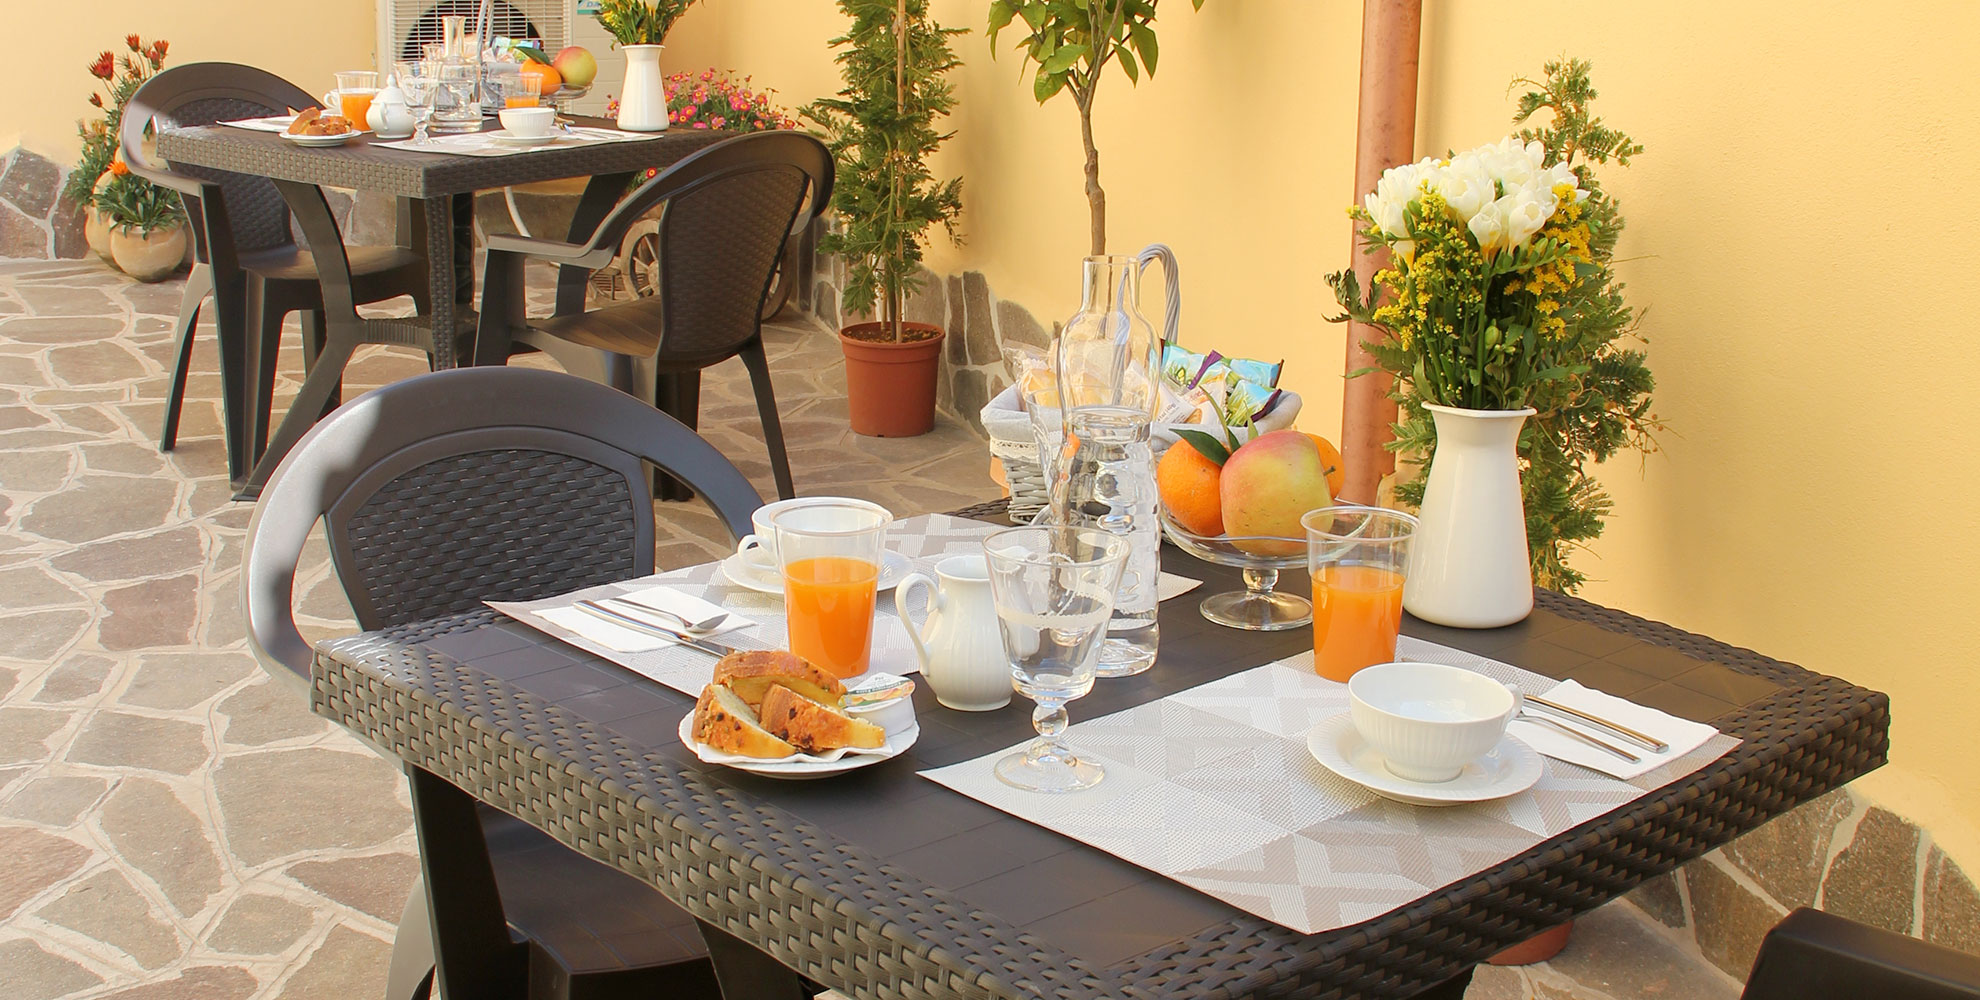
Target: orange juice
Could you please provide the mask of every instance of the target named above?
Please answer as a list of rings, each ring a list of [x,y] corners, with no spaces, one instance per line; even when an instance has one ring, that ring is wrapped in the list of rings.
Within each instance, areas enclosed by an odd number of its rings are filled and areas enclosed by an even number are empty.
[[[783,570],[790,651],[842,678],[864,673],[869,667],[878,567],[870,561],[841,556],[824,556],[791,562]]]
[[[540,103],[539,97],[535,95],[510,95],[505,98],[505,108],[537,107]]]
[[[1332,564],[1323,566],[1313,582],[1313,619],[1316,673],[1331,680],[1345,682],[1361,668],[1394,660],[1402,614],[1403,574],[1384,568],[1361,565]]]
[[[350,120],[355,128],[360,129],[367,128],[366,121],[369,109],[375,96],[375,92],[356,92],[346,91],[339,94],[341,116]]]

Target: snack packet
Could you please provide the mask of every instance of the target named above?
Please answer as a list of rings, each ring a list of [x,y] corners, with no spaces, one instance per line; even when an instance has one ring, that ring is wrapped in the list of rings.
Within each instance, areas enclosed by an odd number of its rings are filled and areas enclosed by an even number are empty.
[[[1285,362],[1269,363],[1247,359],[1227,358],[1225,360],[1233,374],[1249,381],[1268,388],[1276,388]]]
[[[1206,354],[1198,354],[1186,350],[1175,344],[1165,344],[1161,354],[1161,367],[1163,378],[1178,391],[1186,390],[1196,385],[1207,365],[1221,356],[1213,351]]]
[[[1222,403],[1220,413],[1227,427],[1241,427],[1268,414],[1283,394],[1283,390],[1268,387],[1240,378],[1229,381]]]

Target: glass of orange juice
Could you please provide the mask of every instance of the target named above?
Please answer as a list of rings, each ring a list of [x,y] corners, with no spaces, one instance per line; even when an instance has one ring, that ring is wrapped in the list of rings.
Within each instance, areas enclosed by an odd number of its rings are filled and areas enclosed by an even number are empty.
[[[338,111],[342,116],[350,120],[355,128],[362,130],[367,127],[366,120],[371,103],[378,92],[378,73],[371,71],[349,71],[335,73],[337,83]]]
[[[1392,509],[1342,504],[1310,511],[1301,518],[1307,533],[1308,567],[1312,583],[1315,671],[1323,677],[1343,683],[1363,667],[1394,661],[1402,614],[1402,598],[1410,543],[1417,519]]]
[[[518,73],[503,78],[501,82],[504,104],[506,108],[538,107],[541,102],[540,94],[543,77],[533,73]]]
[[[881,565],[884,533],[891,516],[877,506],[856,500],[824,500],[779,511],[770,522],[784,586],[789,646],[792,652],[844,679],[866,672],[870,662],[877,584]]]

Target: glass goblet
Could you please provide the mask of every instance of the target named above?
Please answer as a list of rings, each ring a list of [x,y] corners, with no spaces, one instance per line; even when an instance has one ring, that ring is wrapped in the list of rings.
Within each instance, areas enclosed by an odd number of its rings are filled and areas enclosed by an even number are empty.
[[[1025,748],[998,760],[993,771],[1004,783],[1030,791],[1060,793],[1088,789],[1101,781],[1105,774],[1099,763],[1079,758],[1062,737],[1067,725],[1066,703],[1087,694],[1093,687],[1098,659],[1129,549],[1128,540],[1098,529],[1055,526],[1009,528],[989,535],[984,541],[992,595],[1015,689],[1037,703],[1032,722],[1040,737]]]
[[[414,119],[415,129],[413,140],[416,145],[426,145],[432,143],[427,129],[434,110],[434,104],[440,81],[431,64],[414,61],[397,63],[397,76],[400,89],[404,94],[408,110]]]

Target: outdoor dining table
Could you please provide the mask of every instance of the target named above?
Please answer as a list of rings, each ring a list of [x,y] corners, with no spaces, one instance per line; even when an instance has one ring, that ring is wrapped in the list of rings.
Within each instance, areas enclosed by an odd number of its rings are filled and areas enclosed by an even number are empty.
[[[1586,685],[1719,729],[1742,742],[1703,769],[1397,910],[1339,930],[1305,936],[1084,844],[1036,826],[916,775],[1019,743],[1032,734],[1030,706],[1020,698],[999,712],[965,713],[939,708],[924,683],[914,693],[922,735],[901,757],[821,781],[778,781],[702,762],[679,739],[677,725],[694,700],[488,609],[319,643],[313,669],[312,708],[418,768],[544,830],[572,848],[644,880],[702,920],[724,981],[790,972],[858,997],[1459,997],[1472,967],[1495,952],[1593,908],[1884,762],[1889,744],[1887,697],[1732,645],[1544,590],[1530,618],[1507,628],[1464,632],[1409,619],[1404,633]],[[1285,657],[1311,643],[1311,631],[1245,632],[1210,624],[1188,598],[1163,604],[1159,663],[1140,677],[1102,681],[1073,708],[1091,719]],[[1237,573],[1164,547],[1164,570],[1221,585],[1235,584]],[[956,513],[1002,523],[1003,501]]]
[[[670,130],[652,138],[549,148],[497,156],[446,154],[375,146],[368,134],[340,146],[302,147],[275,133],[218,125],[166,129],[158,138],[158,154],[170,162],[273,179],[314,253],[318,243],[333,243],[342,255],[343,240],[313,239],[310,235],[339,233],[322,188],[348,189],[399,198],[399,242],[422,252],[428,261],[430,315],[406,321],[375,321],[389,342],[429,347],[435,371],[472,363],[456,349],[475,328],[471,257],[473,192],[567,178],[590,177],[568,229],[567,239],[583,244],[622,196],[636,172],[665,167],[732,133],[704,130]],[[336,394],[343,373],[321,365],[310,371],[296,400],[246,480],[234,485],[251,496]],[[222,372],[229,412],[252,412],[259,346],[250,336],[244,373]],[[560,268],[555,305],[557,315],[583,310],[590,269],[566,264]],[[610,129],[611,121],[578,117],[578,124]],[[484,131],[498,127],[491,118]]]

